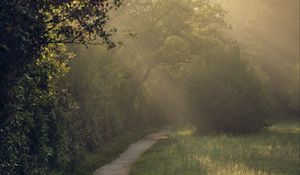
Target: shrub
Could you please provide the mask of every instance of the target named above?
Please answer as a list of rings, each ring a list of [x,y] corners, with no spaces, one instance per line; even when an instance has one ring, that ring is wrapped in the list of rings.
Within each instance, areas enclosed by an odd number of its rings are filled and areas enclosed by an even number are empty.
[[[266,126],[265,119],[266,115],[264,97],[264,91],[254,73],[240,57],[238,49],[227,49],[227,51],[221,51],[218,56],[207,59],[203,59],[202,62],[197,64],[189,76],[188,75],[189,83],[190,97],[197,115],[192,116],[192,120],[196,125],[199,131],[208,131],[234,133],[247,133],[260,130]]]

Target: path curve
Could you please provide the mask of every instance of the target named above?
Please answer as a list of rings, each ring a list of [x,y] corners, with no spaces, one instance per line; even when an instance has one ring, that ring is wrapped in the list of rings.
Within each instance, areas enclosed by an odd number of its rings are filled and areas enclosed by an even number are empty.
[[[166,127],[161,130],[160,131],[153,134],[147,136],[143,139],[137,142],[130,145],[129,146],[119,157],[110,163],[99,168],[92,174],[94,175],[129,175],[131,166],[134,162],[136,162],[140,155],[150,148],[161,139],[166,138],[169,133],[171,132],[172,128],[173,127]]]

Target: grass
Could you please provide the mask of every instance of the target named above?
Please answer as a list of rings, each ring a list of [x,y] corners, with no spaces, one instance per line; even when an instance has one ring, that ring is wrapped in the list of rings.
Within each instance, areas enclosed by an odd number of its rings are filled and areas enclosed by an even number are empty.
[[[150,128],[141,128],[133,129],[129,131],[123,133],[117,137],[115,137],[113,141],[101,147],[94,152],[92,153],[86,153],[85,158],[75,169],[74,172],[73,172],[69,174],[76,175],[91,175],[97,168],[110,162],[116,158],[117,158],[119,154],[123,152],[130,144],[135,142],[139,140],[145,136],[146,135],[155,131],[157,129],[153,128],[148,127]]]
[[[193,129],[182,129],[177,131],[168,138],[160,142],[149,151],[141,157],[137,163],[133,168],[131,175],[220,175],[300,175],[300,124],[297,122],[281,122],[273,125],[265,132],[255,134],[246,136],[232,136],[228,135],[208,136],[193,136]]]

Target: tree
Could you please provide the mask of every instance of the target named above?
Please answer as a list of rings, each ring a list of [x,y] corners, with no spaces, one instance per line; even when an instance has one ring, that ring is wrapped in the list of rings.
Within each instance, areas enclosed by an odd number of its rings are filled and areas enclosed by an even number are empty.
[[[260,80],[265,86],[267,90],[266,92],[271,103],[271,109],[273,117],[285,118],[288,117],[299,116],[299,87],[299,70],[297,73],[297,66],[299,63],[299,29],[298,20],[299,8],[299,0],[290,0],[284,3],[279,0],[257,0],[249,1],[227,0],[215,0],[220,2],[224,9],[228,11],[227,19],[232,25],[232,30],[226,32],[227,34],[234,37],[240,44],[241,48],[241,58],[248,62],[252,66]]]
[[[210,42],[218,42],[218,40],[223,40],[221,33],[221,29],[226,28],[226,24],[224,19],[225,11],[217,4],[212,4],[206,0],[196,0],[198,1],[186,0],[146,1],[131,0],[124,3],[123,7],[119,10],[115,16],[115,20],[112,21],[119,29],[132,37],[119,36],[125,45],[120,52],[125,58],[128,54],[130,61],[137,64],[133,70],[139,72],[140,77],[137,78],[143,83],[149,76],[153,68],[167,66],[168,68],[182,66],[191,61],[193,55],[199,54],[199,50],[204,50],[208,47]]]
[[[203,58],[203,60],[197,64],[193,65],[190,71],[186,76],[187,82],[187,88],[190,93],[190,98],[193,103],[194,109],[194,114],[190,117],[197,128],[199,133],[209,133],[213,132],[220,133],[227,133],[238,134],[249,133],[261,130],[266,126],[265,120],[267,116],[265,105],[264,91],[260,83],[253,72],[248,66],[240,57],[238,48],[229,45],[221,50],[213,50],[218,54],[215,56]]]
[[[67,64],[71,56],[63,44],[106,44],[110,47],[114,46],[110,37],[113,30],[107,28],[108,12],[121,4],[120,0],[82,0],[64,1],[56,0],[52,1],[28,0],[2,0],[0,4],[0,106],[0,157],[1,161],[0,174],[49,174],[50,168],[66,168],[71,162],[78,146],[74,141],[76,120],[76,105],[60,82],[61,78],[68,70]]]
[[[223,18],[225,13],[218,4],[212,4],[206,0],[172,0],[146,1],[131,0],[125,2],[121,8],[114,15],[113,25],[118,27],[119,31],[114,37],[122,41],[118,48],[118,54],[124,65],[128,66],[128,79],[137,84],[133,86],[138,94],[144,94],[140,92],[146,92],[145,97],[135,97],[148,101],[147,104],[155,101],[161,105],[150,105],[153,106],[159,106],[161,111],[168,113],[171,119],[175,112],[169,112],[170,108],[167,104],[174,104],[174,99],[176,99],[176,104],[181,104],[179,96],[185,96],[182,94],[174,92],[179,91],[178,83],[187,65],[192,64],[193,60],[213,43],[223,39],[220,30],[227,26]],[[165,90],[158,91],[157,84],[162,84],[158,87]],[[158,99],[165,98],[164,102]],[[178,112],[178,116],[184,117]]]

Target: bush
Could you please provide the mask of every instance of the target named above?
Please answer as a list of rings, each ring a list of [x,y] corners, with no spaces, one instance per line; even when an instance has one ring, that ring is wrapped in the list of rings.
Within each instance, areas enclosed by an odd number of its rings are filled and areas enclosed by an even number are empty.
[[[239,50],[235,48],[236,49],[227,49],[227,51],[221,51],[218,57],[203,59],[202,62],[196,65],[191,73],[188,77],[189,81],[189,87],[191,99],[195,110],[195,114],[191,119],[196,125],[199,131],[220,132],[232,133],[236,134],[253,132],[262,129],[266,126],[265,120],[266,114],[265,110],[264,93],[263,89],[254,74],[252,70],[248,68],[247,64],[239,57]]]

